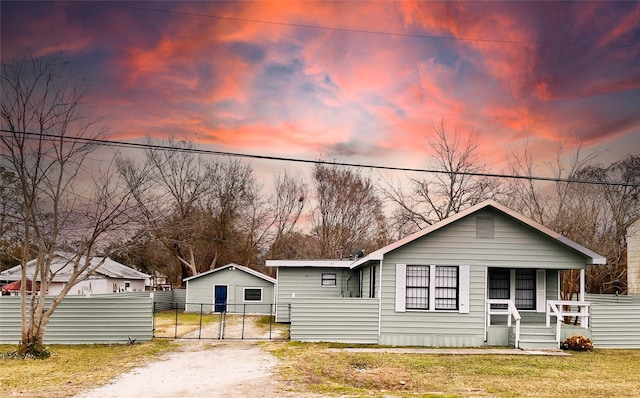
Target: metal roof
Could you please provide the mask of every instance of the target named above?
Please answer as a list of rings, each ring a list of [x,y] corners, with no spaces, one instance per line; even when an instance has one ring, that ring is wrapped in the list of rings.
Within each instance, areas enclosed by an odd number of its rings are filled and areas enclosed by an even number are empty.
[[[105,260],[99,267],[88,279],[106,278],[123,279],[142,280],[150,278],[151,275],[146,274],[106,257],[91,257],[89,261],[92,266],[96,265],[101,261]],[[55,273],[52,282],[67,282],[73,271],[73,262],[75,255],[67,253],[57,252],[51,262],[51,271]],[[4,271],[0,272],[0,279],[7,280],[21,280],[21,266],[17,265]],[[27,262],[26,274],[31,279],[35,272],[36,259]],[[84,263],[85,259],[83,256],[80,263]],[[41,280],[38,276],[37,280]]]

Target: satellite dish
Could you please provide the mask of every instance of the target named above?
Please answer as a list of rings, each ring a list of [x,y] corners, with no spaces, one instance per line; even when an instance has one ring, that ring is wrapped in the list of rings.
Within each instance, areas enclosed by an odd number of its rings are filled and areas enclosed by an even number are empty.
[[[364,256],[364,254],[363,250],[357,249],[351,249],[350,254],[350,259],[354,260],[354,261]]]

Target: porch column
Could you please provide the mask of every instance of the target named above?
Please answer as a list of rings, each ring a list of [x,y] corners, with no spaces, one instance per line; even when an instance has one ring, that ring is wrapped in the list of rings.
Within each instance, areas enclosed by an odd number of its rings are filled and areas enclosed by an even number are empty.
[[[579,301],[584,302],[585,298],[585,269],[580,269],[580,290]]]

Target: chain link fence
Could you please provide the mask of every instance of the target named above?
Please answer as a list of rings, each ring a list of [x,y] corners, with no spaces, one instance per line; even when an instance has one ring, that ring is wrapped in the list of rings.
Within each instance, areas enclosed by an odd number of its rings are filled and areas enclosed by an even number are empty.
[[[290,305],[256,304],[227,304],[223,306],[210,304],[188,303],[181,305],[174,303],[168,308],[167,303],[154,303],[153,338],[215,339],[243,339],[266,340],[284,340],[289,338],[290,326],[289,322],[276,322],[276,312],[279,320],[290,320]]]

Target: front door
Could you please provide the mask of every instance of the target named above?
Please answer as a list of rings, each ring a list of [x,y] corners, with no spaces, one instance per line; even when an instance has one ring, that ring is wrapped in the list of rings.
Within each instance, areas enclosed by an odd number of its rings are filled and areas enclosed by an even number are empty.
[[[214,312],[226,312],[227,296],[227,285],[215,285],[214,290]]]

